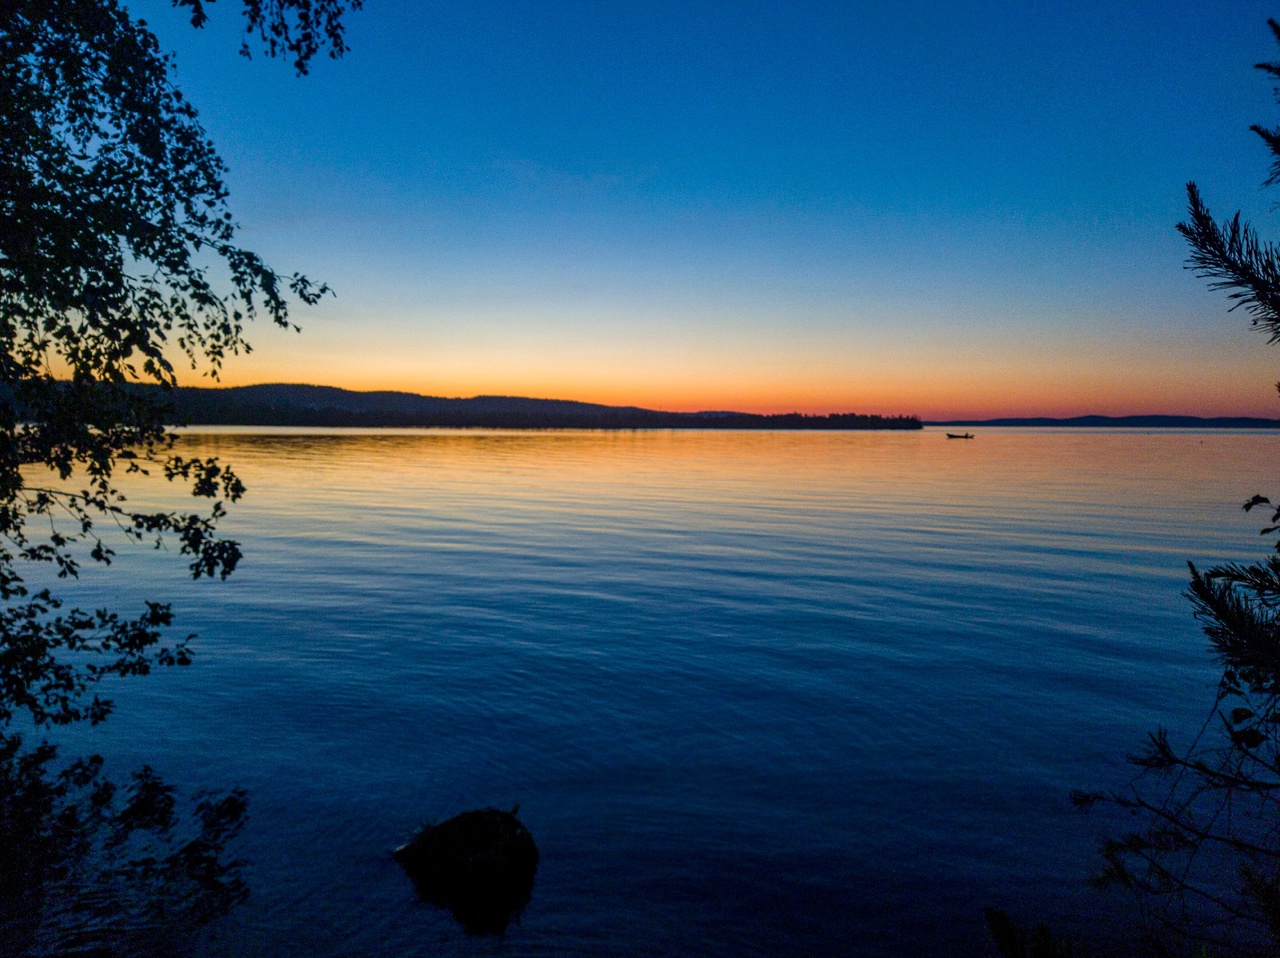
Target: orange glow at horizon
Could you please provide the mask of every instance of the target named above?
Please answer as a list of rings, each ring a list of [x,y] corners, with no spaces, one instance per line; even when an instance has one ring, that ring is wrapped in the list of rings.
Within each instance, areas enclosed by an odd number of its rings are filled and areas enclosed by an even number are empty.
[[[749,382],[671,383],[600,382],[592,377],[543,378],[535,375],[516,377],[420,377],[387,375],[303,376],[288,368],[257,375],[224,375],[220,383],[185,381],[188,385],[233,386],[287,382],[329,386],[358,391],[394,391],[455,398],[496,395],[565,400],[672,411],[734,410],[743,412],[823,414],[841,412],[919,416],[925,419],[945,419],[1049,416],[1171,414],[1175,415],[1280,417],[1280,405],[1271,381],[1261,375],[1229,388],[1214,382],[1193,390],[1178,390],[1144,376],[1138,383],[1104,375],[1068,377],[1049,383],[1027,374],[918,376],[912,379],[866,375],[853,382],[822,381],[762,384]]]
[[[1175,415],[1280,417],[1275,382],[1280,373],[1256,336],[1239,330],[1227,331],[1218,342],[1189,341],[1148,348],[1098,339],[1042,344],[1011,343],[1000,349],[985,341],[947,349],[929,343],[890,348],[879,342],[860,350],[847,343],[751,344],[716,350],[716,344],[657,345],[583,340],[517,344],[348,341],[331,327],[300,337],[256,336],[254,354],[231,359],[219,384],[306,383],[363,391],[389,390],[448,397],[503,395],[578,401],[676,411],[723,410],[770,413],[852,412],[889,415],[917,415],[926,420],[1043,416],[1171,414]],[[181,381],[187,385],[219,385],[189,373]]]

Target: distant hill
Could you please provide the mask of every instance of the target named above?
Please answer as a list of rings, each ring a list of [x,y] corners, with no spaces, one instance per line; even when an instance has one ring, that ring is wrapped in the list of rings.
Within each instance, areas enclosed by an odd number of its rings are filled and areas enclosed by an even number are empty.
[[[1118,416],[1088,415],[1068,418],[1031,417],[1027,418],[1003,418],[983,420],[969,420],[929,421],[923,424],[934,426],[1013,426],[1036,427],[1107,427],[1130,428],[1206,428],[1267,429],[1280,428],[1280,419],[1249,417],[1205,417],[1160,415]]]
[[[163,398],[172,407],[172,424],[213,425],[343,427],[439,427],[632,429],[636,428],[799,429],[876,429],[915,430],[923,427],[918,417],[839,414],[816,416],[797,414],[766,415],[726,411],[679,413],[569,401],[498,396],[450,399],[399,392],[358,392],[331,387],[293,384],[270,384],[212,389],[186,387],[175,389]]]

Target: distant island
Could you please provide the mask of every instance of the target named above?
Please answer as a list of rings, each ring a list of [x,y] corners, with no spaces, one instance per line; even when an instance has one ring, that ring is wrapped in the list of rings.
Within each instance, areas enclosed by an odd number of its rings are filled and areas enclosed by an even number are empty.
[[[1280,419],[1253,417],[1203,417],[1176,415],[1144,415],[1118,416],[1086,415],[1066,418],[1033,417],[978,420],[971,419],[938,421],[927,421],[923,425],[938,426],[1013,426],[1032,427],[1193,428],[1266,429],[1280,428]]]
[[[920,430],[923,422],[916,416],[888,416],[841,413],[827,415],[759,414],[728,411],[672,412],[569,401],[498,396],[483,396],[462,399],[434,397],[402,392],[357,392],[334,387],[294,384],[268,384],[251,386],[218,388],[176,387],[161,399],[170,407],[169,421],[175,425],[214,425],[336,427],[415,427],[642,429]]]

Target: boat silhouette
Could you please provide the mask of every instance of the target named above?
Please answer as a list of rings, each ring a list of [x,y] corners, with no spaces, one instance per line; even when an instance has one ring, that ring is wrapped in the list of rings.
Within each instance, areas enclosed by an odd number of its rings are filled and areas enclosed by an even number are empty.
[[[960,434],[946,433],[946,437],[949,439],[973,439],[974,435],[970,433]]]

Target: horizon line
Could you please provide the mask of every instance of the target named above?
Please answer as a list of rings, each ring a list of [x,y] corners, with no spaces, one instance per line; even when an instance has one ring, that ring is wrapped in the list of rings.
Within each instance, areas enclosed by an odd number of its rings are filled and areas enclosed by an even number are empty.
[[[618,410],[632,410],[677,415],[740,415],[825,417],[830,416],[867,415],[889,418],[917,419],[924,425],[994,425],[1016,421],[1067,422],[1077,420],[1160,420],[1242,421],[1280,424],[1280,416],[1265,416],[1254,413],[1152,412],[1101,413],[1093,412],[1063,414],[1043,413],[1007,413],[927,418],[917,413],[871,413],[832,409],[822,412],[803,412],[797,409],[782,409],[766,412],[757,410],[749,412],[728,408],[671,409],[628,403],[621,404],[548,396],[519,395],[512,393],[479,393],[472,395],[445,395],[410,391],[406,389],[355,389],[321,383],[273,381],[232,385],[175,385],[178,390],[230,391],[269,388],[299,388],[328,390],[359,395],[392,395],[457,402],[494,399],[570,404]]]

